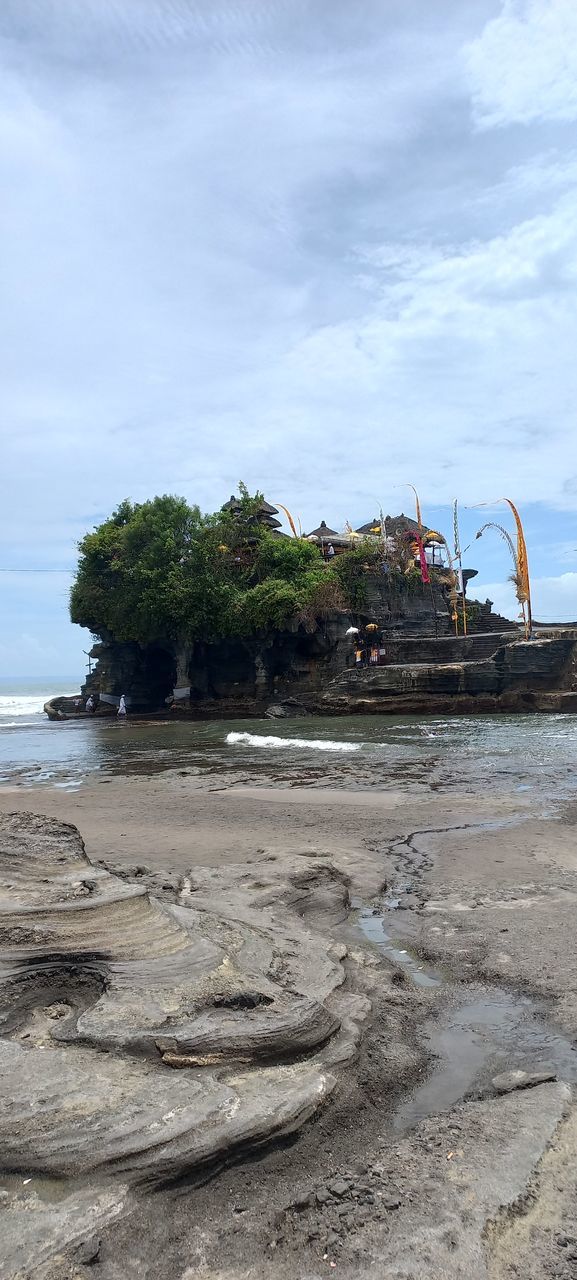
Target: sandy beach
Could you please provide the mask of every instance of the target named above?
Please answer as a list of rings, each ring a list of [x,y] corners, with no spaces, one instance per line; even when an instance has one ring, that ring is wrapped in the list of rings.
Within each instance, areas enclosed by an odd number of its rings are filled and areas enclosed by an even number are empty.
[[[340,788],[221,786],[201,788],[172,770],[159,775],[104,778],[86,783],[77,791],[15,786],[0,786],[0,812],[27,812],[43,814],[78,825],[91,859],[110,858],[129,864],[139,861],[181,873],[195,865],[218,865],[248,860],[265,846],[292,844],[320,848],[344,861],[353,874],[360,857],[373,863],[376,879],[385,870],[387,844],[413,829],[453,827],[470,823],[530,816],[530,801],[511,796],[407,795],[401,790],[347,790]]]

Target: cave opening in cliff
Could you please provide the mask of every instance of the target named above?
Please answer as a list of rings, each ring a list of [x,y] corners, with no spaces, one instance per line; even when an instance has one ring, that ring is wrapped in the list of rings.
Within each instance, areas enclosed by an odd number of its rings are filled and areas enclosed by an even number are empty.
[[[166,704],[166,700],[171,696],[176,678],[176,665],[173,655],[167,650],[159,646],[149,646],[146,651],[144,669],[144,682],[147,693],[147,700],[151,708],[160,709]]]

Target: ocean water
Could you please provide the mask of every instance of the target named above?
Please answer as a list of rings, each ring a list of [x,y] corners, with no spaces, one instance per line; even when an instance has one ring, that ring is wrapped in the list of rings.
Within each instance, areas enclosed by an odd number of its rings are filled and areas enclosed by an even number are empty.
[[[547,797],[572,795],[577,785],[577,715],[377,716],[312,717],[274,721],[253,719],[236,721],[147,721],[87,720],[50,722],[41,709],[51,694],[76,692],[78,681],[31,680],[18,682],[0,681],[0,786],[77,788],[118,775],[149,775],[175,769],[188,778],[191,788],[215,789],[243,784],[284,787],[335,787],[423,792],[460,790],[475,793],[485,787],[498,791],[530,791]]]
[[[38,722],[38,718],[42,716],[44,705],[51,696],[75,694],[80,690],[81,677],[54,680],[44,677],[31,677],[23,679],[0,677],[0,728],[22,728]]]

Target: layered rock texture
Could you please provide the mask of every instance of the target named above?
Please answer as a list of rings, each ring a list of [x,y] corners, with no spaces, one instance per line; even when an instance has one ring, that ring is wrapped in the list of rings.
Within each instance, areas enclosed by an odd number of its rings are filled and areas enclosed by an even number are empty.
[[[131,689],[130,712],[162,710],[161,715],[213,718],[318,714],[345,714],[353,712],[484,710],[577,710],[577,629],[569,627],[537,632],[528,642],[515,630],[460,636],[382,632],[379,641],[379,665],[355,668],[355,639],[347,633],[351,618],[346,614],[327,619],[317,631],[309,635],[298,628],[258,640],[193,647],[189,654],[182,697],[173,702],[168,712],[166,701],[160,698],[159,673],[162,667],[168,702],[173,677],[167,653],[155,668],[152,653],[136,655],[137,646],[99,645],[94,651],[100,659],[89,688],[114,690],[100,706],[98,714],[115,714],[120,690]],[[57,699],[45,709],[56,718],[75,713],[73,699]],[[134,673],[144,661],[150,671],[150,683]]]
[[[347,670],[330,682],[323,695],[322,704],[328,711],[350,712],[425,709],[479,710],[496,708],[530,710],[577,709],[577,688],[574,671],[575,635],[568,633],[525,641],[513,636],[475,636],[461,641],[451,640],[405,643],[406,658],[402,660],[398,645],[388,644],[390,659],[386,665],[362,670]]]
[[[297,1129],[319,1108],[335,1086],[335,1067],[352,1055],[369,1008],[367,998],[342,991],[345,949],[307,927],[307,917],[344,911],[348,892],[344,877],[327,859],[290,859],[263,879],[227,870],[227,890],[221,874],[209,870],[183,885],[176,902],[161,901],[139,886],[90,863],[76,828],[33,815],[8,815],[0,820],[1,889],[0,894],[0,1165],[8,1175],[82,1189],[89,1180],[161,1183]]]

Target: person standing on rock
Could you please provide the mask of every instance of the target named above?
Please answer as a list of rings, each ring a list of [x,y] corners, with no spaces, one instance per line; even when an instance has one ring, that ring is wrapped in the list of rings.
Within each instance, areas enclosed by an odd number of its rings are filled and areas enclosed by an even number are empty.
[[[127,712],[126,702],[124,693],[120,697],[119,708],[118,706],[117,716],[122,719],[126,718]]]

